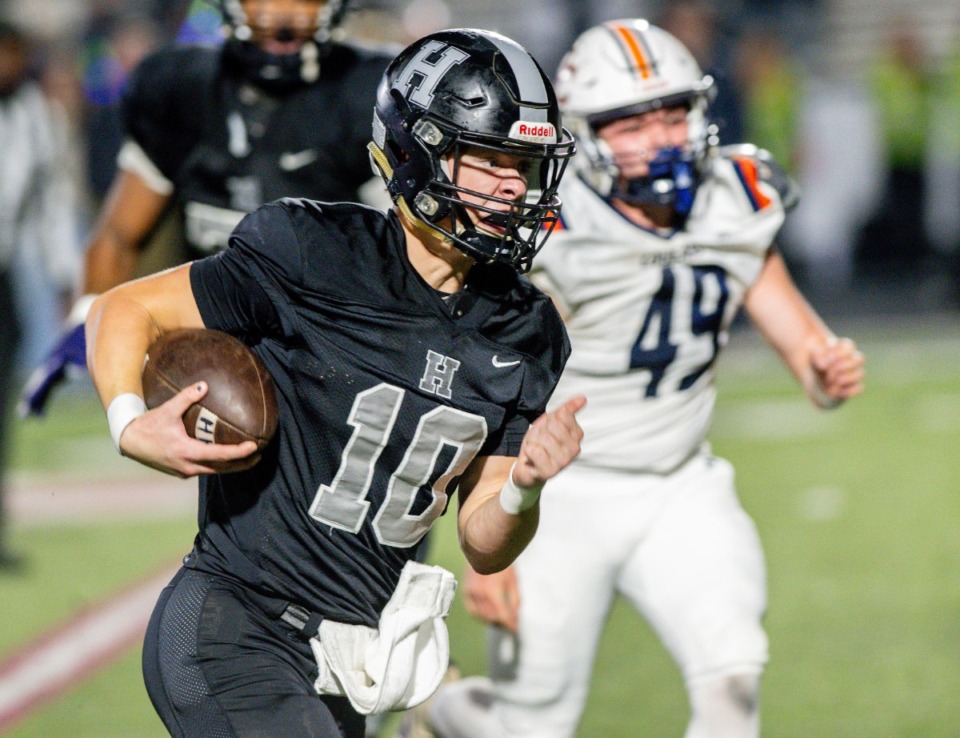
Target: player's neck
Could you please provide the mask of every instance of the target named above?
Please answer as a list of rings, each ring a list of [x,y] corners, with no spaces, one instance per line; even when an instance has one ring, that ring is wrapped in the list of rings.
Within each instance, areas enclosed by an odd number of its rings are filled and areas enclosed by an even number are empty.
[[[672,207],[655,205],[634,205],[617,198],[612,198],[612,204],[617,210],[632,222],[646,229],[653,230],[672,228],[675,226],[675,213]]]
[[[411,264],[425,282],[435,290],[445,293],[454,293],[461,289],[474,262],[472,258],[463,253],[454,245],[423,228],[411,228],[406,219],[401,217],[406,237],[406,246],[408,258]]]

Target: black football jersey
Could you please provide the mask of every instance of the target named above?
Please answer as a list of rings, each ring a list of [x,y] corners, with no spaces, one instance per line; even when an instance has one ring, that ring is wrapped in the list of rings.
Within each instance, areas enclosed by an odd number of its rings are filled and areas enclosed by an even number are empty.
[[[225,248],[229,234],[242,216],[263,204],[287,196],[321,200],[356,201],[359,187],[373,176],[367,152],[377,85],[391,57],[382,53],[349,45],[333,45],[322,63],[319,81],[274,96],[248,81],[219,46],[171,45],[146,58],[133,73],[122,103],[125,131],[173,186],[184,221],[184,233],[193,258]]]
[[[192,264],[191,282],[205,325],[237,336],[253,347],[275,379],[280,411],[279,429],[260,463],[249,471],[201,479],[200,531],[193,566],[240,579],[265,594],[291,600],[333,620],[372,625],[395,588],[401,570],[432,523],[443,512],[461,474],[474,456],[516,456],[529,423],[543,412],[570,351],[566,333],[551,301],[512,269],[495,265],[475,265],[463,289],[446,299],[423,280],[408,261],[404,235],[396,216],[355,204],[286,200],[263,207],[245,218],[231,237],[230,249]]]

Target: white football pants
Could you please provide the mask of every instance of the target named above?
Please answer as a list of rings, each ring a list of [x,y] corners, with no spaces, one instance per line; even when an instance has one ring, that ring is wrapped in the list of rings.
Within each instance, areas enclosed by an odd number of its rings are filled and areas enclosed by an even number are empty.
[[[521,598],[519,637],[491,628],[490,656],[495,698],[491,713],[498,725],[490,736],[561,738],[574,735],[586,700],[596,648],[616,593],[622,594],[649,622],[678,664],[691,695],[727,676],[759,677],[767,658],[767,639],[760,622],[767,604],[764,560],[756,528],[737,500],[731,464],[715,457],[700,454],[671,475],[641,475],[572,466],[548,483],[541,498],[541,524],[531,544],[516,562]]]

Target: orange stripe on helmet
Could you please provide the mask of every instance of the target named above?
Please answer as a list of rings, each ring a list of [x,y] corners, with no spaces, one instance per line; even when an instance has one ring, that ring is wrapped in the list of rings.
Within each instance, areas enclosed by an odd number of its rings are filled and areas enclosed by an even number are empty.
[[[624,26],[616,26],[611,29],[620,37],[641,77],[645,79],[649,78],[652,74],[651,66],[633,31],[629,28]]]

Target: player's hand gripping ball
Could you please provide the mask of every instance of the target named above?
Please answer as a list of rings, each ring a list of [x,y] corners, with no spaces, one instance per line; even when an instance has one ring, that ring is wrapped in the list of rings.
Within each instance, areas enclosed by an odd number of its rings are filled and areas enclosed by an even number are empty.
[[[250,440],[255,441],[260,449],[267,445],[275,432],[278,420],[278,408],[274,383],[262,361],[241,341],[220,331],[201,329],[181,329],[164,334],[149,347],[142,375],[145,404],[151,409],[167,401],[181,390],[201,380],[208,384],[208,394],[188,409],[183,418],[188,435],[204,442],[222,444],[236,444]]]

